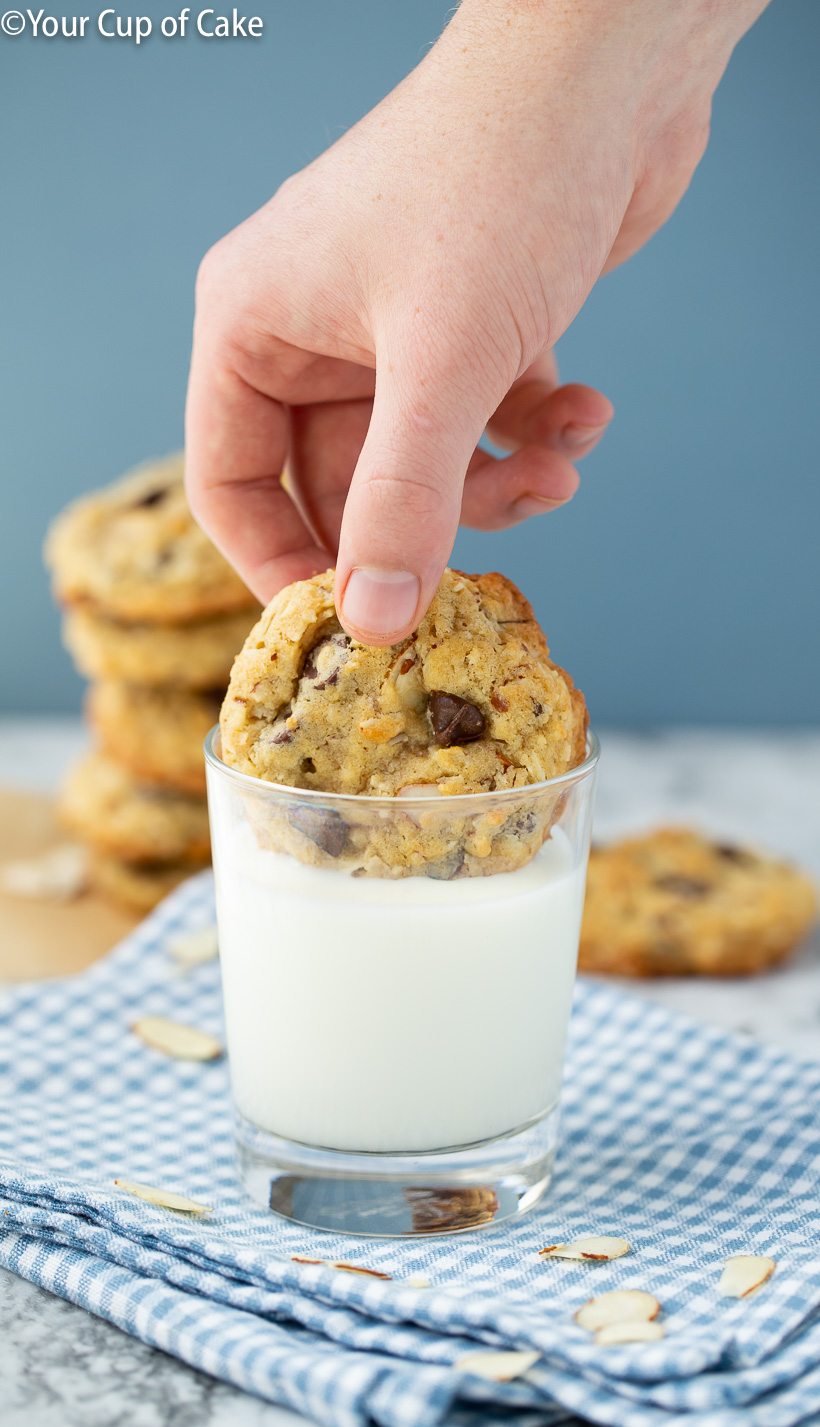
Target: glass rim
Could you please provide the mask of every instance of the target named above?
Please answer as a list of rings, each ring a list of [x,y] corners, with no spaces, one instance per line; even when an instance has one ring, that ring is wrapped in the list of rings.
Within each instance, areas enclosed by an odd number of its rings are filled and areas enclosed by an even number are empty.
[[[431,796],[415,795],[405,797],[329,792],[280,784],[247,774],[226,764],[215,750],[214,745],[221,732],[218,722],[209,731],[204,741],[205,761],[216,771],[234,781],[240,786],[256,791],[269,790],[274,794],[324,803],[353,803],[357,806],[384,810],[387,806],[403,809],[422,807],[427,811],[446,808],[451,811],[460,809],[466,814],[478,799],[495,802],[518,801],[524,796],[536,796],[583,780],[596,768],[600,755],[600,744],[597,736],[591,729],[587,730],[587,755],[581,763],[550,779],[520,787],[491,790],[486,792]]]

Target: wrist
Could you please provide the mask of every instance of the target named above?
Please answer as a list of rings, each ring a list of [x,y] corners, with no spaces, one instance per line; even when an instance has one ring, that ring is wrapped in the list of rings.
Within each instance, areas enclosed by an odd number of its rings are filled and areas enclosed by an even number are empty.
[[[765,8],[769,0],[577,0],[574,5],[564,0],[463,0],[429,58],[443,67],[438,73],[462,90],[471,88],[526,113],[528,127],[538,129],[540,110],[548,114],[560,95],[563,111],[602,115],[616,145],[618,131],[640,169],[642,150],[671,126],[707,123],[711,100],[737,42]]]
[[[692,68],[704,74],[716,73],[715,86],[735,45],[764,10],[770,0],[579,0],[573,5],[564,0],[462,0],[442,38],[453,32],[453,39],[484,50],[501,62],[511,50],[529,69],[547,64],[570,64],[581,69],[594,60],[603,60],[609,65],[620,62],[632,80],[643,75],[649,80],[653,74],[670,66]]]

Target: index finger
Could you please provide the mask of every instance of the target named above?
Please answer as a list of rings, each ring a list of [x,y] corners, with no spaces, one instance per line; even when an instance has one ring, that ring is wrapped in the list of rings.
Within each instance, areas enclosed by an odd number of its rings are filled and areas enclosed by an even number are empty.
[[[290,414],[287,402],[311,389],[331,400],[337,393],[362,392],[372,386],[372,373],[349,362],[337,362],[295,349],[271,336],[268,355],[262,363],[250,358],[247,365],[254,367],[255,383],[219,355],[207,331],[202,335],[195,330],[186,413],[186,483],[193,514],[259,599],[266,602],[286,584],[326,569],[332,558],[300,515],[299,508],[281,483],[290,445]]]

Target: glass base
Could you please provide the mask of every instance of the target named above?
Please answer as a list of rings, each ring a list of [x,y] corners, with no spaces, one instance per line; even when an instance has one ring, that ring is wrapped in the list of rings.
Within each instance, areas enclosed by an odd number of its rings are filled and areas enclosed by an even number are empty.
[[[557,1139],[558,1107],[554,1107],[539,1119],[504,1136],[476,1144],[425,1153],[355,1153],[314,1148],[277,1137],[252,1125],[237,1113],[236,1135],[240,1172],[244,1187],[254,1200],[288,1220],[316,1229],[373,1237],[406,1237],[467,1232],[515,1218],[529,1211],[545,1193],[551,1179]]]

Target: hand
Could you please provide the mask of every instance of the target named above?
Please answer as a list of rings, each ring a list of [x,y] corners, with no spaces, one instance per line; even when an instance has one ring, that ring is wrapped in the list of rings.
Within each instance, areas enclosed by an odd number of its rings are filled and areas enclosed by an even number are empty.
[[[365,643],[390,644],[410,633],[427,609],[451,550],[459,520],[482,529],[499,529],[568,501],[579,484],[573,462],[593,448],[613,414],[607,398],[585,386],[559,387],[552,349],[602,272],[632,254],[674,210],[707,143],[711,98],[735,42],[763,7],[763,0],[587,0],[576,6],[545,0],[465,0],[438,42],[406,80],[316,162],[286,182],[270,202],[212,249],[200,268],[187,417],[187,462],[190,499],[195,515],[263,602],[285,584],[337,563],[337,603],[344,628]],[[499,461],[476,447],[484,429],[513,454]]]

